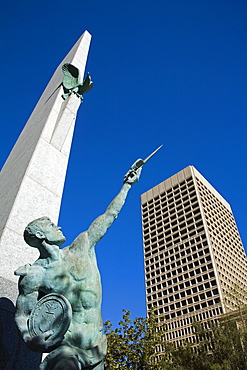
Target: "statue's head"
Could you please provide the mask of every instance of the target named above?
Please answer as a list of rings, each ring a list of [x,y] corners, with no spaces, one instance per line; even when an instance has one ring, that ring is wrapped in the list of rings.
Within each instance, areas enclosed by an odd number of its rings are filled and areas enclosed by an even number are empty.
[[[24,231],[24,239],[30,246],[38,248],[42,243],[44,241],[51,245],[55,245],[59,246],[63,245],[66,240],[62,232],[60,227],[56,226],[48,217],[42,217],[33,221],[28,224]]]

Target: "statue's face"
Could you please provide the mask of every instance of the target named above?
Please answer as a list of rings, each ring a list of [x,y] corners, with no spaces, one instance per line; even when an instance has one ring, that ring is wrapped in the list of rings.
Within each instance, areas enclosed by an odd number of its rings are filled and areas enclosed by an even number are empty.
[[[51,220],[47,219],[42,222],[42,229],[45,236],[45,238],[49,245],[50,244],[54,244],[58,246],[59,246],[63,245],[66,240],[66,239],[61,230],[61,227],[56,226]]]

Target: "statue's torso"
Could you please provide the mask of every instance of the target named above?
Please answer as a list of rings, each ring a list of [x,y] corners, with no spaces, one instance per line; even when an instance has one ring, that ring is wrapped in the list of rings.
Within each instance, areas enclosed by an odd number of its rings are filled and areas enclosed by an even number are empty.
[[[34,273],[37,279],[38,275],[40,281],[38,282],[40,295],[51,293],[56,293],[61,294],[68,299],[72,307],[72,321],[64,339],[74,345],[84,348],[90,348],[100,340],[102,336],[102,323],[100,310],[102,293],[101,292],[101,283],[94,250],[89,251],[87,243],[87,238],[82,235],[81,240],[79,236],[71,247],[67,247],[60,251],[60,259],[53,261],[53,260],[46,264],[40,264],[39,260],[32,265],[30,273]]]

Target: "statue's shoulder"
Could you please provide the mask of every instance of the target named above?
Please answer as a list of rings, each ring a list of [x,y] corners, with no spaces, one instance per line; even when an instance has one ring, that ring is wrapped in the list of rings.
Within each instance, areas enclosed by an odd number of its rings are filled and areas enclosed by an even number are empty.
[[[70,246],[63,248],[63,251],[66,253],[72,252],[72,253],[77,251],[88,250],[89,246],[88,232],[86,231],[79,234]]]
[[[40,261],[39,259],[36,261],[31,265],[32,264],[27,264],[18,268],[18,269],[14,271],[14,274],[17,276],[21,276],[23,277],[28,275],[29,277],[33,278],[33,276],[39,276],[42,271],[42,270],[46,269],[47,266],[46,265],[48,264],[40,263]]]
[[[31,266],[30,264],[26,264],[26,265],[20,267],[16,270],[14,272],[15,275],[18,276],[26,276],[30,270]]]

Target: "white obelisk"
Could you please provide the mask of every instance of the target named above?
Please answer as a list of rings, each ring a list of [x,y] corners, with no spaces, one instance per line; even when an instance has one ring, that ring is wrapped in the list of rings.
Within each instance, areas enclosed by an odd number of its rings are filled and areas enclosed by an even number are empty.
[[[38,256],[37,250],[28,246],[23,239],[23,232],[25,227],[30,221],[43,216],[49,216],[53,222],[57,222],[58,218],[73,133],[77,111],[82,100],[73,93],[65,100],[61,97],[63,90],[61,83],[63,79],[62,64],[70,63],[77,67],[83,77],[91,38],[91,36],[86,30],[58,67],[37,104],[0,173],[0,207],[1,211],[0,224],[0,277],[6,281],[17,283],[17,279],[14,275],[14,271],[20,266],[29,263],[33,263]]]

